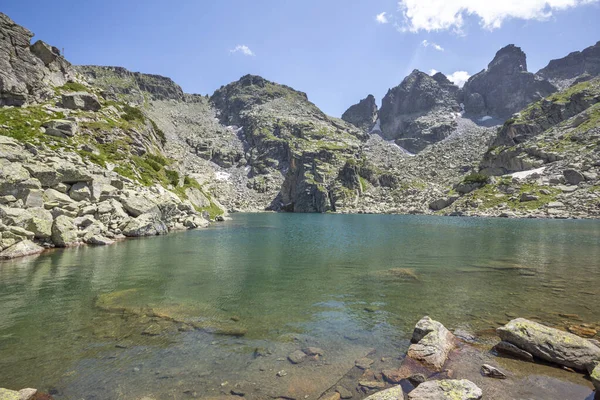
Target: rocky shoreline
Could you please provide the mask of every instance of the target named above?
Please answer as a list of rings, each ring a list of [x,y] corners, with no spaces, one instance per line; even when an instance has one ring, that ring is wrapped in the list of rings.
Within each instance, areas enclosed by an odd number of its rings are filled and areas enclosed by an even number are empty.
[[[452,333],[439,322],[425,316],[416,324],[407,353],[400,358],[401,362],[396,365],[385,357],[378,360],[374,349],[355,362],[353,367],[340,379],[318,396],[319,400],[359,399],[377,400],[477,400],[486,398],[499,400],[521,398],[571,398],[592,399],[588,396],[595,387],[597,399],[600,389],[600,349],[598,341],[553,328],[522,318],[517,318],[496,329],[495,335],[488,337],[482,347],[482,339],[459,330]],[[535,372],[536,364],[551,371],[584,376],[590,383],[586,384],[557,386],[550,380],[531,381],[526,378]],[[309,366],[327,356],[326,350],[310,346],[290,352],[287,359],[291,367]],[[209,400],[259,399],[261,395],[238,385],[229,390],[225,383],[220,395],[206,396],[195,395],[191,397]],[[51,400],[53,396],[30,389],[15,391],[0,388],[0,400]],[[279,370],[276,375],[280,381],[285,381],[287,374],[286,370]],[[301,399],[288,393],[278,398]],[[145,396],[143,400],[152,400],[153,396]]]

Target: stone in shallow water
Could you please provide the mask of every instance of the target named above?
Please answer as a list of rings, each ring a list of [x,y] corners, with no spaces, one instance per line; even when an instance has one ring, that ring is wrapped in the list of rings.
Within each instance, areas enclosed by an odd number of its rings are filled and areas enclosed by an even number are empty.
[[[410,400],[478,400],[482,398],[482,390],[469,380],[463,380],[445,380],[424,382],[411,392],[409,393],[408,398]]]
[[[455,336],[450,332],[440,323],[431,319],[427,315],[416,324],[411,341],[413,344],[409,347],[408,356],[435,370],[441,370],[446,361],[448,354],[455,346]]]
[[[482,374],[487,377],[499,379],[506,379],[506,375],[498,369],[490,365],[486,364],[482,365],[481,370]]]
[[[374,362],[372,359],[366,358],[362,358],[355,361],[355,366],[361,369],[365,370],[369,368]]]
[[[306,357],[306,355],[303,351],[299,350],[297,350],[288,355],[288,360],[292,363],[294,364],[298,364],[304,361]]]
[[[499,353],[527,361],[532,362],[534,361],[533,355],[530,353],[525,351],[510,343],[505,341],[501,341],[501,342],[494,346],[494,350],[495,350]]]
[[[1,252],[0,253],[0,259],[10,259],[30,255],[38,254],[42,252],[44,248],[40,246],[29,240],[25,240],[15,244]]]
[[[541,359],[564,366],[581,370],[589,369],[593,365],[594,361],[600,360],[600,349],[587,340],[573,334],[545,326],[541,324],[522,318],[518,318],[511,321],[504,326],[497,329],[498,334],[502,340],[509,342]]]

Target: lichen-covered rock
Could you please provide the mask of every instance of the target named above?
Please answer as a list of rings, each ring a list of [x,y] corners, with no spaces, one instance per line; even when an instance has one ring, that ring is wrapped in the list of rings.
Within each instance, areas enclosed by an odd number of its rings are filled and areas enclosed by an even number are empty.
[[[77,229],[74,223],[72,218],[68,217],[65,215],[59,215],[54,221],[52,228],[52,232],[51,237],[54,244],[59,247],[67,247],[76,245],[78,242],[78,238]]]
[[[143,214],[150,213],[159,213],[156,202],[149,198],[145,196],[140,196],[135,194],[131,194],[127,197],[123,197],[119,199],[127,213],[134,217],[137,217]]]
[[[509,342],[543,360],[579,370],[585,370],[590,368],[596,361],[600,361],[600,349],[594,345],[588,340],[567,332],[545,326],[541,324],[522,318],[518,318],[511,321],[507,324],[497,329],[498,334],[502,340]]]
[[[69,192],[69,195],[73,200],[78,201],[89,200],[91,197],[91,192],[90,188],[88,184],[84,182],[80,182],[73,184]]]
[[[450,380],[430,381],[422,383],[415,389],[408,394],[408,400],[477,400],[481,399],[483,395],[482,390],[469,380],[463,380]]]
[[[0,259],[9,259],[32,255],[41,253],[44,249],[44,248],[29,240],[24,240],[14,244],[1,252],[0,253]]]
[[[142,214],[135,218],[133,218],[123,227],[122,232],[125,236],[132,237],[152,236],[161,235],[168,233],[168,229],[165,223],[155,214],[151,213]]]
[[[445,363],[449,353],[455,346],[455,336],[439,322],[433,320],[427,315],[416,324],[411,341],[412,343],[408,350],[408,356],[435,370],[441,370]]]
[[[404,400],[404,394],[403,390],[401,386],[396,386],[376,393],[365,398],[365,400]]]

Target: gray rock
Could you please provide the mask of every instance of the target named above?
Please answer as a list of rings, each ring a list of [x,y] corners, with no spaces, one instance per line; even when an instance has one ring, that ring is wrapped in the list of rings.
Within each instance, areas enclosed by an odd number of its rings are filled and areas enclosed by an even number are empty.
[[[69,195],[73,200],[78,201],[90,200],[91,196],[91,192],[90,188],[88,184],[84,182],[80,182],[73,184],[69,192]]]
[[[31,175],[32,176],[40,181],[41,185],[45,188],[52,187],[56,185],[61,182],[59,174],[55,169],[47,165],[39,163],[32,163],[28,164],[24,164],[23,167],[28,170]]]
[[[32,388],[27,388],[19,391],[20,400],[32,400],[37,393],[37,390]]]
[[[87,244],[101,246],[110,245],[114,243],[114,241],[103,236],[99,235],[94,235],[85,240]]]
[[[53,223],[53,219],[52,214],[48,211],[42,208],[32,208],[28,210],[31,217],[27,222],[26,227],[29,231],[33,232],[36,239],[47,239],[51,237],[51,232]]]
[[[93,180],[93,175],[90,173],[89,168],[83,165],[76,165],[69,162],[64,161],[56,165],[56,171],[60,173],[61,177],[61,183],[72,184],[79,182],[89,182]]]
[[[78,130],[77,123],[73,121],[67,120],[51,120],[44,123],[43,126],[47,135],[59,137],[63,138],[66,137],[71,137],[75,135]]]
[[[418,387],[408,394],[408,400],[477,400],[481,399],[483,395],[482,390],[473,383],[471,381],[463,379],[464,380],[450,380],[430,381],[422,383]]]
[[[563,208],[565,207],[564,203],[557,201],[552,202],[548,203],[547,207],[550,208]]]
[[[567,169],[563,171],[563,172],[566,182],[570,185],[577,185],[581,182],[585,180],[584,176],[578,171],[573,169]]]
[[[123,234],[128,237],[155,236],[168,233],[168,229],[166,225],[156,214],[150,213],[140,215],[137,217],[132,219],[126,223],[122,230]]]
[[[522,193],[519,199],[521,203],[522,202],[526,202],[535,201],[539,200],[539,197],[535,195],[528,193]]]
[[[40,189],[31,189],[28,191],[30,192],[25,195],[24,199],[24,204],[25,208],[43,207],[44,205],[44,201],[43,196],[44,192]]]
[[[9,226],[7,232],[11,232],[11,233],[20,237],[25,238],[30,240],[34,238],[34,233],[23,228],[14,226]]]
[[[548,65],[537,72],[537,75],[549,80],[561,89],[564,89],[581,79],[589,79],[600,74],[600,42],[597,42],[595,45],[588,47],[582,51],[575,51],[560,59],[551,60]]]
[[[366,370],[367,369],[374,363],[374,360],[364,357],[365,358],[361,358],[355,361],[355,366],[359,368],[360,369]]]
[[[44,202],[52,205],[55,204],[61,207],[71,205],[75,203],[75,201],[65,194],[61,193],[56,190],[52,189],[46,189],[44,193]]]
[[[447,197],[438,199],[430,203],[429,206],[430,209],[436,211],[441,210],[447,207],[453,203],[457,200],[457,197],[451,196],[453,197]]]
[[[515,358],[521,359],[526,361],[533,362],[534,359],[532,354],[506,341],[502,341],[494,346],[494,350],[501,354],[508,355]]]
[[[72,218],[68,217],[64,215],[60,215],[55,218],[52,228],[52,232],[51,237],[53,243],[58,247],[67,247],[76,245],[78,242],[78,237],[77,230]]]
[[[455,347],[456,339],[453,334],[446,329],[442,324],[426,316],[416,324],[411,341],[412,343],[408,350],[408,356],[435,370],[441,370],[445,363],[449,352]]]
[[[0,252],[0,259],[11,259],[31,255],[38,254],[42,252],[44,248],[40,246],[29,240],[25,240],[17,243]]]
[[[564,366],[581,370],[585,370],[592,366],[594,362],[600,360],[600,349],[592,344],[587,340],[570,333],[542,325],[538,323],[520,318],[511,321],[504,326],[497,329],[497,332],[501,339],[510,343],[544,360]]]
[[[376,393],[367,397],[363,400],[404,400],[404,394],[403,390],[401,386],[397,386]]]
[[[62,94],[62,106],[65,108],[72,109],[76,110],[76,109],[88,111],[98,111],[101,109],[101,105],[98,100],[96,96],[90,93],[84,92],[76,92],[72,93]]]
[[[499,379],[506,379],[506,375],[501,371],[495,367],[492,366],[487,364],[483,364],[481,368],[481,372],[484,376]]]
[[[137,217],[143,214],[151,213],[159,214],[160,212],[157,207],[156,203],[150,199],[144,196],[139,196],[133,195],[129,197],[124,197],[119,199],[127,213],[133,217]]]
[[[301,363],[305,360],[307,356],[304,352],[300,350],[297,350],[288,355],[288,360],[293,364],[297,364]]]

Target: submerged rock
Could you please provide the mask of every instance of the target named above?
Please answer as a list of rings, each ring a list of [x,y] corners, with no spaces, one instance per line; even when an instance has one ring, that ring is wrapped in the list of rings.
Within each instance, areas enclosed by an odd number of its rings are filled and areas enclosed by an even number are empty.
[[[497,368],[487,364],[483,364],[481,368],[481,371],[484,376],[499,379],[506,379],[506,375],[498,369]]]
[[[427,315],[416,324],[411,341],[412,343],[408,350],[408,356],[437,371],[441,370],[446,361],[448,354],[455,346],[456,337],[440,323],[431,319]]]
[[[564,366],[581,370],[589,369],[595,362],[600,360],[600,349],[587,340],[573,334],[545,326],[538,323],[520,318],[511,321],[504,326],[497,329],[498,334],[502,340],[511,343],[541,359]]]
[[[404,394],[403,390],[401,386],[397,386],[392,388],[382,391],[376,393],[366,398],[365,400],[404,400]]]
[[[534,360],[532,354],[526,351],[521,349],[514,345],[510,343],[505,341],[501,341],[501,342],[495,345],[493,349],[499,353],[527,361],[533,362]]]
[[[408,400],[477,400],[481,399],[483,395],[482,390],[469,380],[463,380],[450,380],[430,381],[422,383],[414,390],[408,394]]]

